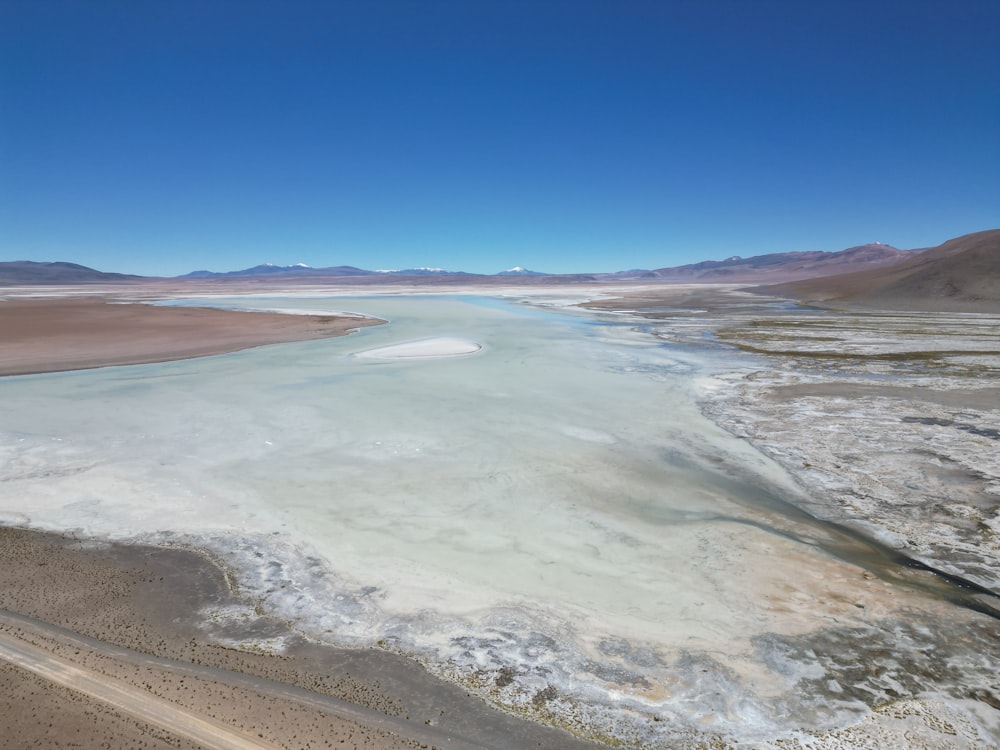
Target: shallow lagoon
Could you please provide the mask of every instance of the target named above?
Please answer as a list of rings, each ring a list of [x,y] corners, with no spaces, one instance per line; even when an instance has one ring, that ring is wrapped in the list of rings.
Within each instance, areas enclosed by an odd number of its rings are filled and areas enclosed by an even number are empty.
[[[316,638],[402,650],[504,704],[597,731],[649,741],[715,733],[759,740],[802,726],[831,727],[867,709],[812,657],[796,653],[796,639],[879,630],[899,618],[936,619],[951,605],[886,576],[864,575],[867,547],[793,509],[801,491],[777,465],[701,416],[695,397],[724,363],[717,352],[674,346],[613,320],[474,297],[301,297],[212,299],[214,305],[309,312],[350,310],[390,321],[343,338],[276,346],[199,360],[7,379],[2,383],[0,521],[91,535],[208,547],[239,571],[243,583],[261,602]],[[476,341],[483,349],[464,356],[398,360],[358,357],[363,352],[434,337]],[[829,690],[801,696],[803,680],[825,683]]]

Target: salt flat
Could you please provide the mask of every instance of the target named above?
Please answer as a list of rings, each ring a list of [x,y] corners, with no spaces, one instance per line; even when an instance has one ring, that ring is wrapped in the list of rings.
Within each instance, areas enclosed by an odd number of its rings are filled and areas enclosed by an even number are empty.
[[[732,368],[732,354],[651,336],[633,318],[543,309],[480,297],[309,297],[215,299],[223,307],[363,313],[390,321],[346,338],[281,345],[197,360],[4,380],[0,521],[110,538],[207,547],[231,566],[263,610],[277,613],[314,638],[403,652],[500,704],[589,733],[642,745],[681,746],[716,739],[763,742],[852,725],[899,696],[952,695],[940,712],[970,724],[963,737],[990,737],[990,725],[964,697],[989,685],[996,651],[989,618],[955,607],[936,579],[880,557],[878,548],[796,510],[811,498],[782,465],[702,416],[700,386]],[[947,667],[927,670],[927,653],[947,656]],[[874,674],[857,673],[858,660],[878,666]],[[212,616],[255,617],[252,608]]]

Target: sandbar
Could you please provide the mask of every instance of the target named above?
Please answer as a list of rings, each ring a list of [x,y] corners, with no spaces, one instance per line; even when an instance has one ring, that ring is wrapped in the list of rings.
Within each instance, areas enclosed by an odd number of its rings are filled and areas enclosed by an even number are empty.
[[[449,337],[435,337],[374,348],[355,353],[354,357],[363,359],[386,360],[433,359],[470,355],[482,350],[482,345],[477,342],[465,339]]]
[[[206,308],[161,306],[113,301],[106,298],[82,297],[57,297],[53,298],[11,299],[0,301],[0,376],[57,372],[110,366],[152,363],[223,354],[266,345],[341,336],[363,327],[383,323],[378,319],[348,314],[326,315],[294,315],[278,313],[234,311]]]

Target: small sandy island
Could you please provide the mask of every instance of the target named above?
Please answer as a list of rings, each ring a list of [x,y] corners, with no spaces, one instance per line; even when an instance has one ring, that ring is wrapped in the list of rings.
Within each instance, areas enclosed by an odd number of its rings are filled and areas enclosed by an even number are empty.
[[[465,339],[448,337],[433,338],[407,342],[370,349],[355,353],[354,357],[363,359],[386,360],[429,359],[463,356],[475,353],[482,349],[482,345],[477,342]]]
[[[0,375],[14,375],[86,369],[107,366],[161,362],[228,353],[264,345],[341,336],[363,327],[384,322],[378,319],[344,313],[333,315],[298,315],[114,302],[106,298],[82,297],[55,297],[0,300]]]

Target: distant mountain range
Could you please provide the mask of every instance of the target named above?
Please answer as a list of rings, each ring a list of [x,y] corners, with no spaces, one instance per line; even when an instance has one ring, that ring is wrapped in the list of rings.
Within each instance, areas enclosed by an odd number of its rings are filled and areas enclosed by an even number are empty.
[[[835,252],[811,251],[767,254],[746,258],[735,256],[719,261],[707,261],[675,267],[596,274],[544,274],[518,266],[489,276],[435,268],[415,268],[399,270],[368,270],[350,266],[315,268],[302,264],[283,266],[265,264],[237,271],[217,272],[200,270],[179,277],[175,280],[243,280],[265,282],[270,279],[334,280],[342,284],[376,285],[389,280],[440,285],[458,283],[504,284],[516,279],[525,284],[616,282],[713,283],[759,284],[753,291],[815,301],[863,305],[884,308],[1000,312],[1000,229],[965,235],[928,250],[902,250],[876,242]],[[146,282],[166,280],[102,272],[73,263],[17,261],[0,263],[0,286]]]
[[[567,282],[643,280],[713,283],[749,283],[790,281],[859,270],[867,270],[892,265],[912,256],[915,251],[903,251],[884,244],[874,243],[836,252],[810,251],[768,254],[746,258],[735,256],[719,261],[705,261],[694,264],[650,270],[640,269],[611,273],[579,274],[547,274],[518,266],[493,274],[481,274],[426,267],[395,270],[371,270],[350,266],[313,267],[300,263],[289,265],[263,264],[239,270],[223,271],[196,270],[175,278],[212,280],[241,279],[249,280],[286,279],[339,279],[344,283],[377,283],[381,280],[408,278],[442,282],[475,280],[486,282],[515,278],[535,282],[550,279]],[[145,277],[103,272],[71,263],[40,263],[29,261],[0,262],[0,286],[19,284],[64,284],[140,280]]]
[[[768,254],[746,258],[734,256],[722,261],[708,261],[677,267],[662,268],[649,272],[650,277],[668,280],[724,283],[728,282],[783,281],[878,268],[893,265],[913,256],[914,251],[901,250],[881,243],[871,243],[836,252],[806,251]]]
[[[291,277],[345,277],[368,276],[401,277],[426,276],[481,276],[467,272],[425,267],[396,270],[368,270],[350,266],[340,266],[316,268],[300,263],[284,266],[265,264],[240,270],[221,272],[202,270],[191,272],[177,278],[216,278]],[[499,276],[546,276],[550,274],[532,271],[518,266],[492,275]]]
[[[281,266],[268,263],[241,270],[222,272],[214,272],[206,270],[198,270],[183,275],[176,278],[236,278],[306,276],[355,276],[368,275],[376,272],[361,269],[351,266],[340,266],[324,268],[314,268],[302,263],[291,265]]]
[[[704,261],[696,264],[647,270],[641,269],[612,273],[572,275],[574,279],[586,281],[648,279],[672,281],[724,283],[743,283],[789,281],[858,270],[879,268],[897,263],[913,255],[913,251],[900,250],[880,243],[872,243],[836,252],[808,251],[769,254],[747,258],[736,256],[720,261]],[[241,270],[218,272],[199,270],[177,277],[208,279],[247,278],[363,277],[367,276],[398,277],[474,278],[509,277],[553,277],[565,279],[568,275],[545,274],[518,266],[492,275],[475,274],[438,268],[414,268],[398,270],[368,270],[350,266],[339,266],[315,268],[300,263],[284,266],[265,264]]]

